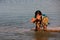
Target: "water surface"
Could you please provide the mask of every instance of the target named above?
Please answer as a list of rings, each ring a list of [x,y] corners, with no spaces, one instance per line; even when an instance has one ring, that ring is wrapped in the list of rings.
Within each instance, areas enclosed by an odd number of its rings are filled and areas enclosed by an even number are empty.
[[[30,21],[31,18],[34,17],[34,12],[37,10],[41,10],[43,14],[44,12],[49,18],[49,23],[51,24],[47,26],[50,27],[60,27],[60,0],[0,0],[0,40],[60,40],[60,32],[36,32],[29,30],[34,27],[36,26],[32,23]]]

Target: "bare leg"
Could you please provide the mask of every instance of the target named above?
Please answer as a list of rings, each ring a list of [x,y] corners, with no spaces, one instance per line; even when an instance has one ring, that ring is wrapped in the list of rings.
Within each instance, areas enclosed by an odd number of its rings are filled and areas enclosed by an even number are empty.
[[[37,23],[36,26],[36,31],[40,31],[40,24]]]
[[[43,30],[46,31],[47,30],[47,26],[45,25],[44,24]]]

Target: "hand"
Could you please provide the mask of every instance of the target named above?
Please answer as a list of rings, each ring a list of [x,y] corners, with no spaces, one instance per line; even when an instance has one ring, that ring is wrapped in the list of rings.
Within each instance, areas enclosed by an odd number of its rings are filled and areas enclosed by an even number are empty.
[[[37,19],[33,18],[32,17],[31,22],[33,22]]]

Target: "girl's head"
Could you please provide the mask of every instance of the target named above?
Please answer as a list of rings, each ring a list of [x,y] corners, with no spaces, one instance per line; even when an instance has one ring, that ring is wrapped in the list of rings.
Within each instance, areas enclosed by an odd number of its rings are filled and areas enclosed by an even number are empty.
[[[42,16],[42,12],[38,10],[35,12],[35,18],[37,18],[37,16]]]

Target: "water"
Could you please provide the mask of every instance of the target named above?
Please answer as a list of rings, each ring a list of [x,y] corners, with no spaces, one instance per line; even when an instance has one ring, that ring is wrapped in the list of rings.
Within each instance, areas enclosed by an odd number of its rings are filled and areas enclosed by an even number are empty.
[[[50,27],[60,27],[60,0],[0,0],[0,40],[60,40],[60,32],[36,32],[29,30],[34,27],[36,26],[30,22],[30,19],[34,16],[34,12],[37,10],[41,10],[43,14],[44,12],[49,18],[49,23],[51,24],[47,26]]]

